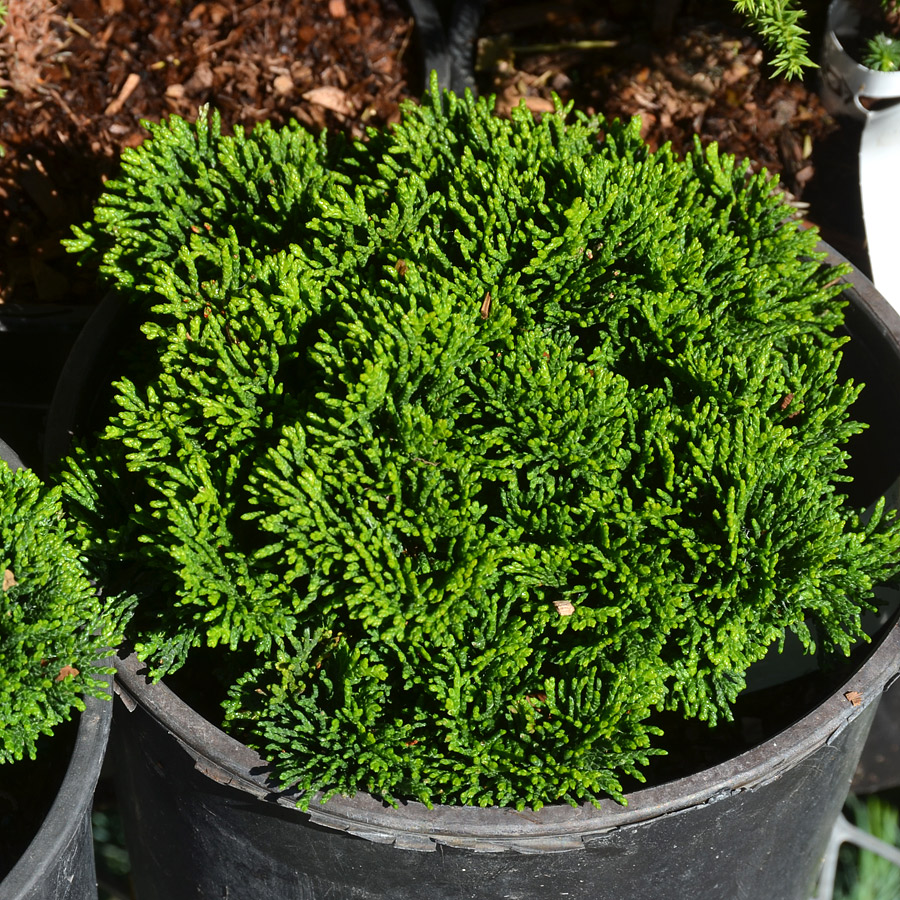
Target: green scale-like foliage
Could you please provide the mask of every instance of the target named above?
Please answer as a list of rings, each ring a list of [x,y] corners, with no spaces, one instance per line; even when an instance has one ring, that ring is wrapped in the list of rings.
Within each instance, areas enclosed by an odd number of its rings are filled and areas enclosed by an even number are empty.
[[[113,671],[99,666],[97,661],[108,652],[111,624],[104,619],[101,606],[82,565],[75,544],[63,518],[59,488],[47,489],[30,470],[13,471],[0,459],[0,574],[3,580],[0,599],[0,764],[35,756],[39,736],[52,734],[54,727],[71,717],[73,710],[84,710],[83,695],[108,697],[106,682],[96,676]]]
[[[225,724],[266,755],[303,796],[362,790],[387,798],[523,806],[621,795],[621,774],[638,775],[656,749],[650,713],[667,708],[712,722],[728,714],[749,666],[793,629],[811,650],[813,622],[826,649],[845,649],[862,636],[858,619],[875,583],[897,571],[900,528],[879,511],[864,525],[840,492],[856,387],[838,380],[841,310],[834,270],[821,265],[814,232],[800,230],[769,180],[699,147],[685,160],[646,148],[635,123],[607,123],[562,108],[536,122],[524,107],[502,120],[487,103],[431,91],[420,106],[406,105],[401,123],[360,143],[313,139],[295,126],[221,136],[216,116],[151,126],[152,138],[123,156],[123,172],[74,241],[146,314],[147,355],[139,376],[117,382],[119,408],[96,446],[78,452],[63,477],[89,554],[111,590],[141,595],[129,632],[157,677],[176,670],[197,646],[227,648],[231,679]]]

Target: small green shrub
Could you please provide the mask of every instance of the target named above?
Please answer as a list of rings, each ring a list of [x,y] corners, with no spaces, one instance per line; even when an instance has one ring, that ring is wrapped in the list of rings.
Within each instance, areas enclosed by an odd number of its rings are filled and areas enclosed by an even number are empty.
[[[98,667],[98,660],[109,653],[110,634],[105,624],[100,602],[86,576],[61,513],[60,488],[47,489],[30,470],[13,471],[0,460],[0,574],[0,722],[0,763],[35,756],[36,741],[41,734],[51,734],[55,726],[70,717],[73,710],[83,710],[83,695],[108,697],[107,683],[96,676],[113,670]]]
[[[816,623],[826,650],[845,650],[862,635],[858,619],[875,583],[897,572],[900,526],[878,510],[865,526],[841,493],[856,385],[837,379],[842,315],[835,270],[822,265],[815,232],[801,230],[770,180],[698,146],[686,160],[647,149],[635,123],[605,122],[561,108],[536,122],[524,107],[502,120],[485,101],[439,94],[435,87],[420,106],[406,105],[401,123],[360,143],[312,137],[296,126],[222,136],[216,115],[149,126],[152,138],[123,154],[122,171],[70,244],[145,311],[145,350],[131,375],[116,382],[118,409],[98,441],[74,454],[62,479],[88,555],[110,594],[123,585],[140,596],[128,633],[157,678],[174,671],[201,645],[220,649],[219,672],[230,677],[225,726],[273,759],[281,778],[306,796],[363,790],[385,798],[520,806],[621,795],[621,774],[639,776],[655,750],[651,711],[669,708],[713,723],[730,710],[749,666],[792,630],[812,650],[808,621]]]
[[[863,60],[864,65],[872,70],[890,72],[900,70],[900,41],[882,33],[877,35],[868,42],[866,55]]]

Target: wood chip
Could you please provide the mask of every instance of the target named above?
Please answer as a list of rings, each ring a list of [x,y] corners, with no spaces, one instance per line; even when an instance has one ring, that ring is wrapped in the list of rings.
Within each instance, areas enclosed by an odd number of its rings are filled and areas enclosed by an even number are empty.
[[[844,694],[845,698],[849,701],[852,706],[857,707],[861,705],[863,698],[861,693],[856,691],[849,691]]]
[[[208,10],[211,20],[214,26],[220,26],[230,14],[229,9],[221,3],[213,3],[209,5]]]
[[[118,95],[105,109],[104,115],[109,116],[113,116],[119,113],[139,85],[141,80],[139,74],[135,73],[130,73],[126,79]]]
[[[10,569],[5,569],[3,577],[2,586],[3,591],[6,592],[12,587],[18,584],[13,573]]]
[[[575,606],[570,601],[561,600],[552,602],[557,612],[562,616],[571,616],[575,610]]]
[[[553,101],[551,99],[538,96],[527,96],[525,99],[525,106],[533,113],[538,113],[553,112],[555,108]]]
[[[302,95],[304,99],[311,103],[342,115],[351,116],[354,112],[354,107],[346,92],[334,86],[322,86],[308,91]]]
[[[282,95],[290,94],[294,87],[294,83],[290,76],[283,74],[276,76],[273,82],[273,87],[276,93]]]
[[[330,15],[334,18],[343,18],[347,16],[347,9],[345,0],[329,0],[328,7]]]
[[[483,319],[487,319],[490,314],[492,297],[489,291],[486,293],[480,308],[480,314]]]
[[[214,86],[215,77],[211,66],[206,63],[200,63],[185,84],[185,90],[189,93],[197,93],[205,91]]]

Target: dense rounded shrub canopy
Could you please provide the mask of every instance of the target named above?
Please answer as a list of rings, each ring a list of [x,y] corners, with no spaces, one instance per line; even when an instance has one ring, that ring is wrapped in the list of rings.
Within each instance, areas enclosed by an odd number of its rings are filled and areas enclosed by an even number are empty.
[[[117,382],[118,410],[98,443],[73,457],[64,481],[88,551],[107,583],[139,596],[129,633],[156,676],[175,671],[199,645],[221,647],[230,682],[225,725],[271,758],[281,778],[305,794],[364,791],[388,798],[523,806],[621,795],[621,774],[639,775],[655,748],[651,711],[670,708],[711,722],[728,714],[749,666],[792,629],[810,649],[813,622],[827,648],[847,648],[860,637],[859,614],[875,583],[897,570],[900,527],[878,511],[865,526],[840,492],[856,387],[838,380],[840,286],[769,180],[699,147],[685,161],[643,145],[637,124],[608,123],[561,108],[537,121],[522,107],[503,120],[484,102],[433,90],[419,106],[407,105],[400,124],[361,143],[311,137],[297,126],[221,136],[216,115],[152,125],[150,140],[123,155],[123,171],[69,247],[86,253],[145,313],[149,352],[134,376]]]
[[[0,693],[0,764],[35,756],[38,736],[51,733],[60,722],[68,720],[74,710],[84,710],[83,695],[109,696],[106,682],[96,676],[112,670],[97,665],[101,657],[107,655],[110,638],[98,598],[88,580],[62,515],[59,489],[47,489],[30,470],[13,470],[0,458]]]

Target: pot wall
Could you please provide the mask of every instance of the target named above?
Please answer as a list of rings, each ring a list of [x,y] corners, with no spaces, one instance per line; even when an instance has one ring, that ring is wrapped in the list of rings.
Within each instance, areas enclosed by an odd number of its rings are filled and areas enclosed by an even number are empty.
[[[330,900],[442,900],[568,897],[577,900],[664,900],[683,897],[806,900],[876,706],[871,705],[833,741],[764,785],[709,794],[706,803],[656,818],[649,808],[642,823],[617,827],[606,821],[611,830],[568,834],[582,849],[555,853],[482,852],[452,847],[450,834],[431,842],[432,853],[400,848],[312,823],[306,815],[219,783],[195,768],[194,760],[144,709],[129,712],[117,701],[114,742],[118,780],[139,900],[177,900],[191,898]],[[384,835],[398,844],[420,844],[422,835]],[[528,816],[522,816],[522,838],[528,835]],[[570,810],[576,828],[583,810]],[[588,827],[600,828],[601,816]]]
[[[334,799],[305,813],[266,787],[263,760],[195,714],[163,685],[146,685],[135,657],[120,662],[120,690],[112,745],[138,900],[177,900],[189,898],[340,900],[487,900],[568,897],[578,900],[669,900],[673,898],[767,900],[808,900],[832,826],[842,804],[886,679],[899,667],[900,628],[893,626],[881,646],[856,675],[799,723],[752,751],[698,775],[630,794],[628,808],[604,801],[600,808],[557,806],[520,814],[511,809],[427,808],[413,802],[395,811],[366,797]],[[858,707],[844,695],[852,691],[864,698]]]
[[[0,899],[5,900],[96,900],[98,895],[91,825],[92,801],[104,757],[112,719],[112,702],[89,697],[80,719],[74,747],[62,785],[42,826],[18,862],[0,884]]]

